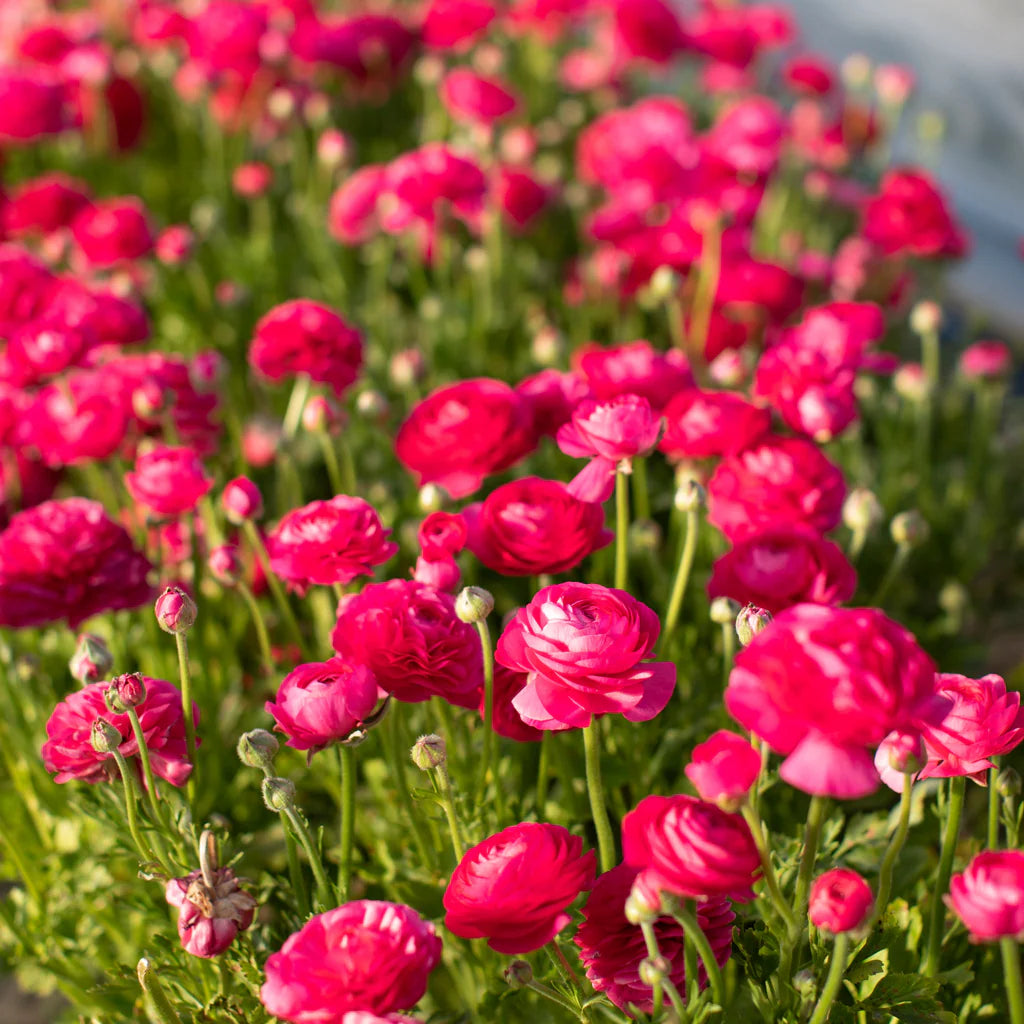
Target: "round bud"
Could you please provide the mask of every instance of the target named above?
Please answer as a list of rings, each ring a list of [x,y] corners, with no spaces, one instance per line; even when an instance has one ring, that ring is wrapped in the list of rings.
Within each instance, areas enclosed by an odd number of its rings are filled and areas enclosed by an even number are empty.
[[[869,489],[862,487],[858,487],[851,490],[845,499],[842,510],[843,523],[854,533],[864,533],[872,529],[882,521],[884,514],[881,504],[875,494]]]
[[[167,587],[155,603],[155,612],[158,623],[164,631],[173,634],[185,634],[196,621],[197,609],[194,600],[180,587]]]
[[[426,513],[438,511],[442,508],[445,498],[445,492],[438,485],[431,483],[427,483],[421,487],[418,496],[418,502],[421,510]]]
[[[934,301],[924,300],[915,304],[910,314],[910,325],[912,330],[919,335],[929,335],[934,333],[941,327],[943,320],[942,308]]]
[[[264,801],[268,809],[278,812],[282,812],[295,806],[295,784],[288,779],[280,777],[269,777],[264,779],[262,786],[262,793]]]
[[[747,604],[738,613],[735,622],[736,634],[741,644],[745,647],[760,633],[769,626],[773,619],[772,615],[766,610],[753,604]]]
[[[279,748],[279,742],[271,733],[263,729],[255,729],[240,735],[236,750],[239,758],[245,765],[256,768],[270,768],[274,758]]]
[[[680,482],[675,492],[673,501],[676,509],[683,512],[690,512],[704,507],[706,503],[706,492],[703,486],[695,479],[691,477]]]
[[[326,396],[320,395],[314,395],[308,399],[303,409],[302,416],[303,428],[311,433],[325,432],[333,433],[343,425],[345,420],[345,413],[336,403]]]
[[[944,584],[938,593],[938,602],[943,611],[952,616],[962,616],[967,610],[970,604],[970,593],[959,581],[951,580]]]
[[[85,685],[95,682],[106,677],[113,665],[113,657],[103,638],[89,633],[83,633],[79,635],[76,649],[69,663],[70,673],[80,684]]]
[[[918,363],[905,363],[896,370],[892,378],[892,385],[897,394],[908,402],[919,403],[926,401],[930,394],[931,389],[922,366]]]
[[[100,753],[109,753],[117,749],[124,739],[117,729],[109,722],[102,718],[98,718],[93,723],[90,734],[90,741],[93,749]]]
[[[465,587],[459,594],[456,600],[455,607],[456,614],[461,621],[470,624],[484,621],[494,608],[494,598],[489,592],[479,587]]]
[[[427,771],[441,767],[447,762],[446,745],[444,739],[436,734],[429,734],[419,738],[411,749],[410,754],[411,759],[415,766],[421,770]]]
[[[355,403],[357,412],[362,416],[374,422],[383,422],[389,414],[389,405],[385,396],[379,391],[372,389],[367,389],[359,392]]]
[[[227,518],[233,525],[239,525],[244,522],[257,519],[262,515],[263,509],[262,495],[257,485],[247,477],[239,476],[226,484],[222,493],[221,502]]]
[[[996,780],[997,791],[1003,799],[1012,799],[1020,796],[1022,789],[1022,781],[1019,772],[1011,766],[1007,765],[999,770]]]
[[[531,354],[534,361],[539,365],[547,367],[556,366],[564,354],[565,345],[562,337],[555,327],[550,324],[545,323],[536,330],[531,341]]]
[[[918,546],[927,540],[930,530],[928,523],[916,509],[899,513],[893,517],[890,527],[891,537],[898,546],[912,548]]]
[[[642,959],[638,970],[639,978],[642,983],[651,987],[662,982],[669,974],[671,965],[664,956]]]
[[[793,984],[797,992],[803,997],[813,998],[817,993],[817,980],[814,971],[810,969],[804,969],[797,972],[793,977]]]
[[[893,770],[903,773],[915,774],[923,768],[927,760],[927,754],[921,734],[899,731],[885,741],[888,764]]]
[[[657,552],[661,546],[662,532],[658,523],[650,519],[637,519],[630,525],[628,537],[630,550],[636,553],[650,553]]]
[[[142,676],[138,673],[130,673],[116,677],[104,692],[104,699],[109,711],[120,714],[125,713],[128,709],[137,707],[145,701],[146,695],[146,687]]]
[[[333,170],[346,164],[353,154],[353,144],[351,139],[341,131],[334,129],[327,129],[319,135],[316,146],[317,159],[323,166]]]
[[[736,620],[739,608],[736,602],[726,597],[717,597],[711,603],[709,613],[711,620],[720,625],[732,624]]]
[[[504,976],[506,981],[513,990],[525,987],[533,980],[533,972],[532,967],[527,961],[520,959],[512,961],[504,971]]]
[[[416,349],[404,349],[394,354],[389,361],[389,377],[392,383],[396,388],[403,389],[410,387],[419,381],[423,379],[426,368],[422,353]]]
[[[659,901],[652,904],[652,899],[657,899],[654,895],[644,889],[634,885],[626,901],[624,911],[626,918],[630,923],[638,926],[643,923],[651,923],[659,917],[661,912],[661,905]]]

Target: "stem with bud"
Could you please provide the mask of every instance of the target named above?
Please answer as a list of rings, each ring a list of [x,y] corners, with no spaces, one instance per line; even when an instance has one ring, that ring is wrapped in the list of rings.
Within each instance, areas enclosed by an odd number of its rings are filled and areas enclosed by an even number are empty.
[[[678,621],[682,606],[683,599],[695,557],[699,527],[699,509],[696,505],[686,510],[685,538],[668,606],[664,618],[664,624],[661,636],[661,650],[665,650]]]
[[[614,573],[614,588],[621,590],[626,590],[628,578],[629,487],[627,476],[620,468],[615,475],[616,519],[616,539]]]
[[[600,741],[597,721],[593,718],[591,723],[583,729],[587,788],[598,841],[600,867],[602,872],[610,871],[616,864],[615,845],[607,809],[600,765]]]
[[[901,794],[899,823],[887,849],[880,867],[875,914],[876,919],[880,918],[888,904],[892,888],[892,877],[895,864],[902,849],[909,829],[912,801],[912,782],[916,772],[904,772],[904,787]]]
[[[846,932],[836,934],[833,952],[828,974],[818,1002],[811,1018],[809,1024],[824,1024],[828,1019],[831,1008],[842,983],[848,953],[849,937]]]
[[[349,898],[355,811],[355,766],[352,748],[343,744],[338,744],[339,776],[341,799],[340,844],[339,865],[339,888],[341,900],[346,903]]]

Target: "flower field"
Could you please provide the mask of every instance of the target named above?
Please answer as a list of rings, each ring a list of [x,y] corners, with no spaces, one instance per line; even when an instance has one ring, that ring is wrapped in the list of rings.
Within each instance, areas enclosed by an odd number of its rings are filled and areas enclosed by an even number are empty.
[[[1023,1024],[1024,858],[1018,748],[1024,740],[1022,413],[1012,346],[947,300],[943,273],[971,243],[933,168],[892,164],[888,153],[914,86],[912,71],[854,56],[837,68],[805,48],[785,6],[724,0],[373,0],[0,1],[0,964],[26,992],[60,996],[59,1021],[93,1024],[480,1024],[530,1022],[689,1024]]]

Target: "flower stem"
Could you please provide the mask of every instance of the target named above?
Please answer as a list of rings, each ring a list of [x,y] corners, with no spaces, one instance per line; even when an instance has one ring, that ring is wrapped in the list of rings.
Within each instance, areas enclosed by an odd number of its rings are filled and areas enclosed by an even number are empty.
[[[446,767],[443,763],[435,769],[437,783],[448,824],[453,847],[457,863],[464,857],[464,848],[459,830],[459,826],[454,803],[454,796],[449,774]]]
[[[728,622],[721,625],[723,648],[723,688],[727,688],[735,654],[736,635],[734,622]]]
[[[794,908],[794,914],[798,929],[803,927],[811,880],[813,872],[822,828],[825,818],[828,802],[826,797],[812,796],[805,828],[804,845],[797,881]]]
[[[349,901],[355,812],[355,766],[352,748],[338,743],[339,782],[340,786],[340,845],[338,881],[341,901],[345,902]]]
[[[998,848],[999,842],[999,796],[997,787],[998,767],[992,767],[988,773],[988,805],[987,828],[987,849],[993,850]]]
[[[686,512],[685,538],[668,606],[664,618],[664,624],[661,636],[661,649],[666,649],[670,638],[677,624],[682,607],[683,599],[695,557],[699,527],[699,509],[693,508]]]
[[[303,410],[310,395],[312,380],[307,374],[299,374],[296,379],[291,392],[282,427],[284,439],[292,439],[296,434],[301,421]]]
[[[911,549],[909,545],[903,544],[898,546],[890,565],[870,602],[874,606],[880,606],[882,602],[899,576],[909,556]]]
[[[661,955],[653,925],[653,922],[643,920],[640,924],[647,950],[648,958],[653,961],[659,960]],[[652,985],[652,997],[653,1007],[651,1015],[653,1020],[657,1020],[662,1008],[663,1000],[663,979],[657,975]]]
[[[301,648],[303,647],[301,631],[280,581],[271,568],[267,550],[254,523],[247,519],[243,524],[243,530],[263,568],[267,583],[294,642]]]
[[[161,1024],[181,1024],[181,1019],[174,1009],[164,989],[148,959],[144,958],[138,962],[137,973],[140,985],[145,993],[149,995]]]
[[[492,766],[495,734],[493,725],[494,707],[494,662],[491,636],[485,620],[474,623],[480,639],[483,661],[485,689],[485,727],[483,751],[483,761],[480,770],[476,801],[481,802]],[[500,802],[502,798],[500,782],[495,778],[495,793]]]
[[[327,910],[331,905],[331,892],[321,858],[316,851],[308,828],[300,813],[293,807],[288,807],[284,811],[300,844],[303,848],[310,863],[317,889],[317,897],[321,910]]]
[[[600,766],[600,741],[597,722],[592,719],[591,724],[583,729],[587,788],[597,836],[601,871],[606,872],[612,869],[616,862],[615,845],[607,810]]]
[[[827,978],[809,1024],[824,1024],[827,1020],[833,1003],[842,983],[848,952],[849,938],[847,933],[840,933],[835,936],[835,940],[832,957]]]
[[[140,832],[134,783],[130,773],[130,769],[124,756],[118,749],[114,748],[111,753],[114,758],[121,776],[125,795],[126,815],[129,831],[140,855],[145,862],[154,859],[154,855],[144,840]]]
[[[178,631],[175,635],[180,675],[183,712],[188,760],[194,766],[188,782],[188,795],[190,804],[194,798],[195,786],[194,778],[195,770],[195,751],[196,747],[195,724],[193,712],[192,684],[186,635]]]
[[[537,775],[535,802],[535,811],[539,819],[544,820],[544,810],[547,800],[550,750],[549,745],[549,732],[544,730],[539,743],[540,749],[539,753]]]
[[[159,804],[159,795],[146,740],[135,707],[128,707],[127,712],[136,742],[146,784],[149,802],[153,815],[155,823],[161,826],[165,824],[161,808]]]
[[[286,843],[286,853],[290,880],[300,918],[308,917],[310,911],[309,898],[298,855],[296,838],[287,819],[284,825],[284,832]]]
[[[348,492],[343,481],[339,462],[332,438],[326,430],[317,430],[317,436],[332,490],[335,495],[347,494]]]
[[[788,931],[792,932],[797,927],[797,922],[781,891],[772,863],[763,823],[755,808],[748,802],[742,808],[742,814],[750,829],[761,859],[762,877],[774,908],[785,923]]]
[[[1002,937],[999,942],[1002,956],[1004,979],[1009,1007],[1011,1024],[1024,1024],[1024,990],[1022,986],[1018,945],[1016,940],[1012,937]]]
[[[875,915],[876,920],[882,916],[888,904],[892,889],[892,879],[894,867],[905,842],[909,828],[912,802],[912,786],[913,772],[906,772],[904,776],[904,787],[901,795],[899,823],[891,839],[880,868]]]
[[[964,802],[966,783],[965,777],[954,777],[949,780],[949,801],[940,857],[929,922],[928,937],[925,956],[921,969],[926,976],[932,976],[938,971],[945,911],[943,897],[948,891]]]
[[[238,581],[237,588],[249,609],[256,632],[265,674],[269,677],[273,675],[275,664],[265,624],[254,595],[249,587],[244,582]]]
[[[693,901],[679,901],[673,912],[676,919],[683,927],[687,938],[691,940],[704,965],[714,1002],[724,1008],[725,1002],[722,974],[709,941],[700,926]]]
[[[625,590],[628,582],[628,538],[629,516],[629,496],[627,475],[620,470],[615,475],[616,519],[616,538],[614,576],[614,585],[616,589]]]

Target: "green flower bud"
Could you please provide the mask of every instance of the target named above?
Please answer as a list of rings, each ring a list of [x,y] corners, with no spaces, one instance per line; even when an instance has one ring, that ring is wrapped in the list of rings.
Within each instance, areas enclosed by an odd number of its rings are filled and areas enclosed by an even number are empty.
[[[997,773],[996,784],[998,793],[1004,799],[1014,799],[1020,796],[1022,789],[1022,781],[1019,772],[1011,766],[1005,766]]]
[[[740,642],[744,647],[750,644],[754,637],[760,633],[770,625],[773,620],[772,616],[768,611],[753,604],[748,604],[741,609],[736,618],[735,623],[736,633]]]
[[[441,767],[447,762],[446,745],[444,739],[436,734],[429,734],[419,738],[410,751],[410,757],[416,767],[423,771],[427,771]]]
[[[711,602],[709,615],[712,621],[720,625],[731,624],[735,622],[739,609],[739,607],[736,602],[724,597],[718,597]]]
[[[459,594],[456,600],[455,610],[458,617],[463,623],[473,624],[484,621],[494,608],[494,598],[489,592],[481,588],[473,586],[464,588]]]
[[[288,779],[280,777],[269,777],[264,779],[262,787],[262,793],[264,801],[268,809],[278,812],[283,812],[295,806],[295,784]]]
[[[111,723],[104,719],[98,717],[91,726],[90,741],[93,749],[100,753],[109,753],[117,749],[124,740],[119,732]]]
[[[263,729],[256,729],[240,735],[236,749],[239,758],[245,765],[256,768],[271,768],[274,758],[279,748],[279,742],[271,733]]]
[[[925,542],[929,536],[930,530],[928,523],[916,509],[899,513],[893,517],[890,527],[891,535],[896,544],[902,547],[914,548]]]
[[[531,965],[527,961],[520,959],[512,961],[505,970],[504,975],[506,981],[512,990],[517,990],[527,986],[533,979],[533,971]]]
[[[683,512],[689,512],[703,508],[706,504],[706,492],[703,486],[695,479],[691,477],[680,482],[675,492],[673,500],[675,508]]]
[[[671,966],[668,960],[663,956],[642,959],[638,971],[640,982],[652,987],[660,983],[669,976]]]

